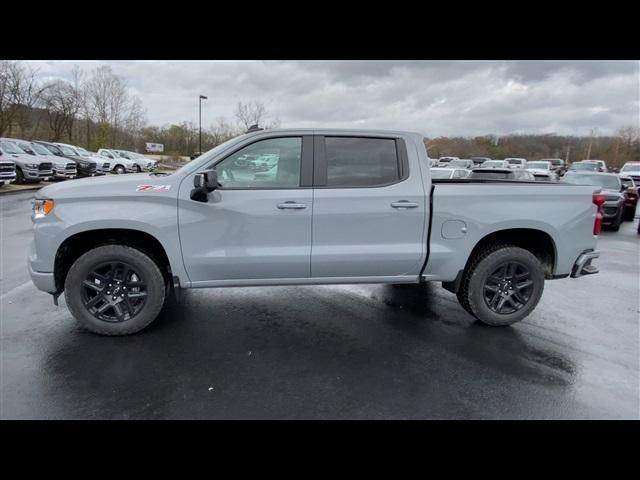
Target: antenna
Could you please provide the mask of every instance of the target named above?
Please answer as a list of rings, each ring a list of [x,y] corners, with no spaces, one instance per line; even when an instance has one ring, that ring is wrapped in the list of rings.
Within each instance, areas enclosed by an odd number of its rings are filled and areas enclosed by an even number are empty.
[[[260,128],[257,123],[253,125],[251,125],[247,131],[244,133],[250,133],[252,132],[264,130],[264,128]]]

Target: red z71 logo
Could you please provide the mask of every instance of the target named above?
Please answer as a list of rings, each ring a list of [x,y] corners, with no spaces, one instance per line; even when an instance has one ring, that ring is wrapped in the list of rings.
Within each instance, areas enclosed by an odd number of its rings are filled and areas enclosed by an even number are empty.
[[[143,185],[138,185],[136,189],[136,192],[154,192],[169,191],[171,186],[172,185],[153,185],[145,184]]]

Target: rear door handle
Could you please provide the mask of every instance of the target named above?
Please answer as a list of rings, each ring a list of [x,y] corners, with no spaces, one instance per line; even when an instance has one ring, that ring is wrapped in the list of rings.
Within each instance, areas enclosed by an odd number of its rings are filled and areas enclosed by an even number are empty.
[[[415,208],[419,207],[419,203],[410,202],[406,200],[400,200],[402,201],[392,202],[390,207],[395,208]]]
[[[286,201],[288,202],[281,203],[277,205],[278,210],[279,209],[304,209],[308,206],[307,205],[303,203],[297,203],[294,201]]]

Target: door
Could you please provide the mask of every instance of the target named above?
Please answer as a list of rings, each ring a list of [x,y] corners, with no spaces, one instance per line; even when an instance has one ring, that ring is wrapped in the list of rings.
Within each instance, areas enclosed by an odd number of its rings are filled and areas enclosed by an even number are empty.
[[[314,201],[311,271],[313,277],[380,277],[416,275],[421,271],[427,241],[423,236],[427,214],[425,193],[416,157],[409,161],[405,140],[398,138],[349,137],[339,136],[317,136],[315,140],[314,173]],[[409,168],[416,169],[410,176]]]
[[[241,147],[221,160],[214,161],[221,187],[209,194],[207,203],[190,200],[190,192],[193,187],[192,175],[181,183],[179,198],[179,218],[180,238],[185,266],[193,286],[203,286],[220,284],[249,283],[253,280],[278,279],[298,279],[310,277],[312,198],[311,182],[313,154],[313,141],[311,136],[289,136],[263,139]]]

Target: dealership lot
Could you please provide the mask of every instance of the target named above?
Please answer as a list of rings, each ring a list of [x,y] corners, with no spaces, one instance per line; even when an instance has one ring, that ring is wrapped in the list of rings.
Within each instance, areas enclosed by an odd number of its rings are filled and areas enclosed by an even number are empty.
[[[0,243],[1,386],[0,419],[27,418],[177,418],[308,419],[341,418],[640,418],[639,317],[640,240],[635,223],[625,222],[618,233],[604,232],[599,242],[601,274],[576,280],[564,279],[547,283],[540,305],[528,318],[511,328],[490,328],[473,323],[452,294],[434,284],[422,286],[321,286],[194,290],[187,293],[180,308],[168,309],[157,322],[136,336],[111,338],[92,335],[77,328],[61,297],[60,308],[31,284],[26,266],[26,248],[31,238],[30,205],[33,191],[0,196]]]

